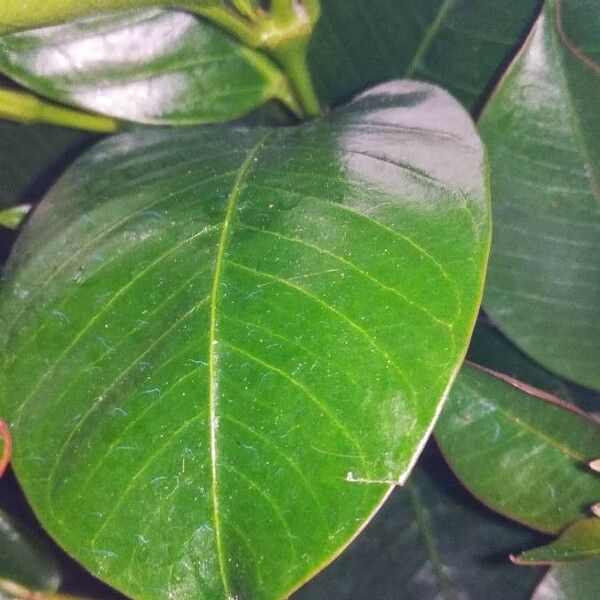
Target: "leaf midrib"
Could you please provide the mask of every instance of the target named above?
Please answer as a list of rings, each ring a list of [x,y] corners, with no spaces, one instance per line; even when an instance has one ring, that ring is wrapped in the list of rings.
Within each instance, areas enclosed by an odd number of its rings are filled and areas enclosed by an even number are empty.
[[[427,29],[410,63],[405,72],[405,78],[412,78],[420,63],[431,47],[435,38],[441,27],[446,17],[455,5],[456,0],[444,0],[431,24]]]
[[[218,305],[225,252],[230,235],[232,222],[239,200],[244,188],[244,183],[250,171],[257,154],[267,139],[274,131],[267,131],[259,140],[248,153],[246,158],[240,167],[228,198],[228,204],[224,219],[218,244],[212,285],[210,295],[210,319],[209,326],[208,349],[209,417],[209,439],[211,474],[211,498],[213,510],[213,521],[217,556],[221,578],[226,596],[231,598],[231,592],[226,571],[226,562],[224,554],[219,509],[217,466],[218,449],[217,444],[218,417],[217,412],[218,380],[216,373],[218,360],[217,319]]]
[[[451,585],[444,572],[444,567],[438,549],[436,539],[431,529],[425,510],[422,505],[422,500],[418,491],[413,482],[406,486],[415,518],[415,521],[423,539],[423,543],[432,566],[433,573],[438,583],[440,592],[443,600],[456,600]]]

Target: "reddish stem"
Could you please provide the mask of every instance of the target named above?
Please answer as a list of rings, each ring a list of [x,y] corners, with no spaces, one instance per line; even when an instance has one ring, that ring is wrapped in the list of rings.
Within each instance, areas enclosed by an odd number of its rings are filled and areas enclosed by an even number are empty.
[[[2,455],[0,459],[0,477],[2,476],[6,469],[10,461],[12,452],[12,438],[8,427],[4,421],[0,420],[0,438],[4,441],[4,445]]]

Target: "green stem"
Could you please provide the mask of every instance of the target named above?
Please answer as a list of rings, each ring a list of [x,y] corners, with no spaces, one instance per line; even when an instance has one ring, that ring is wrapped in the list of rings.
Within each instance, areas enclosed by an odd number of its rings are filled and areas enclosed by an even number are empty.
[[[33,95],[12,90],[0,89],[0,118],[29,123],[44,123],[59,126],[69,127],[99,133],[111,133],[116,131],[119,126],[118,121],[112,118],[88,113],[47,102]]]
[[[320,13],[320,4],[318,0],[304,0],[305,13],[297,13],[292,0],[271,0],[271,13],[265,13],[253,6],[251,12],[247,0],[232,0],[237,11],[221,6],[203,6],[196,4],[194,0],[186,0],[184,7],[214,22],[246,45],[269,54],[281,67],[296,98],[295,103],[287,96],[284,101],[297,114],[299,105],[303,117],[313,118],[321,114],[321,107],[314,89],[307,62],[307,54],[308,42]]]
[[[303,39],[298,39],[273,50],[273,55],[282,67],[290,82],[306,117],[313,118],[318,116],[322,113],[319,101],[315,92],[307,61],[307,41]]]

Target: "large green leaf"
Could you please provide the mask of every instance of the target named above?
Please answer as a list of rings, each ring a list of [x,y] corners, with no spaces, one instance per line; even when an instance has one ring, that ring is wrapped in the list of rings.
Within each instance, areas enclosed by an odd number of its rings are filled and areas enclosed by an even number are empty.
[[[600,258],[600,112],[597,107],[600,96],[600,69],[583,60],[578,49],[567,43],[557,27],[559,3],[549,0],[527,43],[496,91],[481,120],[481,130],[490,153],[494,204],[494,241],[484,305],[496,324],[523,350],[551,370],[592,388],[600,389]],[[596,40],[600,33],[600,3],[594,1],[580,17],[596,29]]]
[[[336,104],[347,99],[370,84],[397,77],[410,77],[436,83],[448,89],[470,109],[477,109],[502,68],[515,53],[534,19],[540,4],[539,0],[361,0],[322,0],[322,17],[311,42],[309,60],[317,88],[325,104]]]
[[[579,564],[572,564],[553,567],[540,583],[530,600],[597,600],[600,587],[600,559]]]
[[[509,382],[467,365],[461,371],[436,428],[436,438],[451,467],[469,490],[490,507],[522,523],[542,531],[557,533],[570,523],[585,516],[592,505],[600,500],[600,479],[586,465],[600,451],[600,425],[574,408],[534,392],[521,384]]]
[[[57,563],[45,543],[32,533],[27,531],[4,511],[0,510],[0,579],[10,580],[34,590],[51,591],[56,591],[60,583],[61,578]],[[2,598],[2,592],[0,588],[0,598]]]
[[[564,531],[558,539],[544,546],[523,552],[512,559],[517,563],[524,565],[533,565],[577,562],[600,557],[600,518],[592,517],[572,524]]]
[[[481,293],[490,233],[483,150],[468,116],[446,93],[424,83],[393,82],[370,91],[342,111],[295,128],[266,130],[232,127],[126,133],[100,145],[69,171],[26,225],[10,264],[1,299],[4,386],[0,410],[9,420],[15,441],[14,467],[37,514],[52,535],[91,570],[132,596],[146,598],[280,597],[311,576],[352,538],[397,482],[405,481],[465,352]]]
[[[580,408],[591,413],[597,413],[600,417],[600,393],[564,380],[532,360],[522,352],[503,335],[499,330],[480,318],[476,326],[469,345],[468,358],[472,361],[483,366],[506,375],[575,404]]]
[[[293,104],[286,79],[272,62],[260,54],[243,46],[206,23],[187,13],[149,9],[94,17],[73,23],[7,35],[0,38],[0,70],[22,84],[45,96],[119,118],[146,123],[166,123],[183,124],[227,121],[245,114],[274,97]]]
[[[434,471],[427,456],[427,471],[419,466],[405,487],[395,491],[380,512],[357,539],[336,561],[296,594],[292,600],[427,600],[431,599],[464,600],[528,600],[541,574],[541,569],[520,569],[510,564],[506,556],[513,550],[537,543],[535,534],[492,514],[470,497],[446,469],[439,469],[441,459],[436,456],[437,465]]]

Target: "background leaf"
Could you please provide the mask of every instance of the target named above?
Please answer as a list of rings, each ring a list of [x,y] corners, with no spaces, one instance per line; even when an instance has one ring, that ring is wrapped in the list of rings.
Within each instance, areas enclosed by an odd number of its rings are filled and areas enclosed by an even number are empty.
[[[590,62],[600,65],[600,49],[598,45],[598,32],[600,24],[597,7],[597,3],[593,0],[581,0],[574,2],[559,0],[557,4],[560,9],[558,27],[563,43],[569,46],[572,53],[576,55],[584,62]]]
[[[57,99],[132,120],[171,122],[221,120],[238,116],[272,97],[287,97],[288,93],[270,68],[256,68],[255,53],[240,54],[240,47],[226,36],[184,14],[162,13],[152,35],[143,19],[148,12],[130,13],[132,38],[128,43],[104,33],[116,17],[102,18],[4,38],[0,68],[37,91]],[[470,109],[477,110],[501,69],[516,52],[540,6],[540,0],[382,0],[370,4],[360,0],[323,0],[321,18],[310,44],[309,63],[315,84],[325,105],[339,105],[372,84],[400,77],[428,80],[446,87]],[[144,87],[133,75],[141,69],[156,80],[151,88]],[[70,43],[62,42],[65,37],[79,39]],[[156,40],[149,52],[147,39]],[[80,47],[93,48],[93,52],[83,53]],[[222,90],[223,96],[215,98],[215,90]],[[489,22],[494,22],[494,32],[490,31]],[[240,87],[239,78],[248,82]],[[71,54],[75,60],[65,61]]]
[[[160,598],[173,594],[183,598],[223,596],[223,588],[254,598],[282,596],[316,571],[346,544],[396,483],[407,476],[465,352],[479,302],[489,243],[489,218],[482,148],[468,115],[446,93],[426,84],[398,81],[372,90],[342,111],[295,128],[273,130],[223,127],[173,132],[147,131],[121,135],[96,147],[74,166],[30,219],[19,240],[2,291],[4,386],[0,410],[9,420],[16,441],[13,463],[28,497],[48,532],[93,572],[133,597]]]
[[[597,600],[600,584],[600,560],[553,567],[543,579],[530,600]]]
[[[478,108],[503,67],[517,51],[541,4],[539,0],[411,0],[322,0],[322,17],[310,45],[309,61],[317,89],[325,105],[339,104],[373,83],[401,77],[430,81],[447,89],[471,110]]]
[[[241,45],[209,24],[187,13],[150,9],[95,17],[68,24],[17,33],[0,37],[0,70],[13,79],[43,95],[53,99],[112,116],[137,122],[183,124],[227,121],[242,116],[267,101],[276,98],[293,103],[285,78],[269,59]]]
[[[592,517],[575,523],[566,528],[558,539],[544,546],[523,552],[512,559],[521,565],[551,564],[582,561],[600,557],[600,518]]]
[[[525,47],[500,84],[480,121],[480,128],[490,152],[495,231],[484,307],[498,327],[524,351],[549,369],[589,387],[600,389],[600,338],[598,331],[600,320],[600,160],[600,112],[597,105],[600,97],[600,70],[581,60],[575,48],[566,45],[557,28],[558,3],[549,0]],[[581,17],[600,31],[600,3],[592,3]],[[573,27],[570,31],[575,36],[578,30]]]
[[[467,365],[461,371],[436,427],[436,438],[451,467],[467,488],[480,500],[495,510],[535,529],[556,533],[572,522],[589,513],[589,507],[600,500],[600,479],[586,465],[600,449],[600,425],[572,408],[534,396],[487,373]]]
[[[60,584],[61,578],[58,566],[46,544],[0,509],[0,579],[8,579],[35,590],[44,591],[56,591]],[[0,598],[3,594],[0,590]]]
[[[0,120],[0,208],[37,201],[47,189],[49,184],[74,156],[99,137],[77,131],[47,126],[32,126],[9,122]]]
[[[37,202],[62,170],[71,162],[74,157],[99,137],[97,136],[73,130],[47,126],[32,126],[0,120],[0,210],[20,204],[29,204]],[[16,236],[15,232],[0,228],[0,270],[4,264]],[[7,87],[7,82],[0,77],[0,87]]]
[[[468,357],[471,361],[516,379],[539,389],[550,393],[576,405],[596,417],[600,416],[600,393],[565,380],[544,368],[526,355],[507,339],[499,330],[484,319],[479,319],[470,342]]]
[[[335,562],[297,593],[292,600],[399,600],[421,600],[439,598],[455,600],[527,600],[543,572],[539,569],[524,569],[512,566],[507,558],[508,552],[533,544],[540,536],[492,513],[474,500],[462,487],[443,464],[443,460],[432,448],[423,458],[405,488],[397,488],[379,513],[356,540]]]
[[[22,493],[11,469],[0,479],[0,512],[9,515],[10,520],[18,529],[17,534],[8,536],[14,541],[22,538],[27,544],[31,544],[32,551],[48,568],[52,567],[59,577],[60,581],[59,593],[88,598],[96,598],[104,600],[126,600],[126,598],[102,583],[87,572],[61,549],[56,544],[40,526]],[[13,571],[12,578],[17,580],[22,585],[36,586],[35,581],[30,578],[25,579],[16,577]],[[27,570],[36,569],[37,561],[33,560],[22,566]],[[0,555],[0,563],[8,564],[18,553],[6,558]],[[6,600],[1,590],[0,591],[0,600]],[[56,588],[55,584],[52,589]]]

